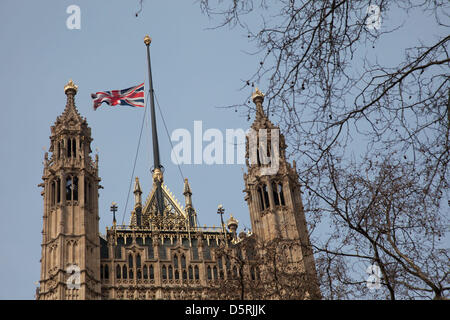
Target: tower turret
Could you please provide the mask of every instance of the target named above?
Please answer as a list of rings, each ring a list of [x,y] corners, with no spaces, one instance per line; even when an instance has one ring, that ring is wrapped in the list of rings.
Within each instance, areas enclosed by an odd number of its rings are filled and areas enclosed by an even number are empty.
[[[251,98],[256,106],[256,115],[249,134],[246,140],[246,157],[247,171],[244,175],[246,199],[248,204],[253,232],[260,241],[266,243],[274,240],[284,242],[290,242],[298,245],[286,255],[290,259],[289,263],[296,265],[297,270],[303,270],[308,276],[314,288],[310,290],[309,294],[320,295],[318,289],[314,259],[311,247],[302,203],[299,179],[296,169],[287,161],[285,152],[286,148],[285,140],[278,127],[271,122],[264,112],[262,104],[264,100],[264,95],[257,87]]]
[[[75,105],[75,96],[79,88],[70,80],[64,88],[67,99],[65,109],[51,128],[50,147],[51,156],[45,155],[44,163],[43,182],[40,186],[44,188],[42,193],[44,200],[43,229],[40,285],[38,299],[100,299],[100,285],[99,262],[97,258],[99,254],[98,209],[98,192],[100,179],[98,175],[98,156],[94,162],[90,156],[91,131],[87,124],[86,119],[81,117]]]

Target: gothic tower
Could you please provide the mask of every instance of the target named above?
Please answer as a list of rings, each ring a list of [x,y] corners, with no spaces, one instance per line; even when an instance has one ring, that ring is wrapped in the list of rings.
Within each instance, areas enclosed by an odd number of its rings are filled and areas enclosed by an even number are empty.
[[[248,172],[244,175],[246,199],[248,204],[253,233],[260,242],[265,243],[272,241],[297,243],[299,245],[289,247],[285,254],[290,264],[294,265],[296,270],[300,270],[306,274],[308,285],[312,285],[308,291],[309,296],[316,299],[320,297],[314,259],[311,248],[301,196],[300,186],[295,161],[290,165],[286,158],[286,147],[285,140],[278,127],[273,124],[264,113],[262,104],[264,100],[264,94],[257,89],[252,95],[252,99],[256,106],[256,115],[246,142],[246,163]]]
[[[98,191],[100,187],[98,173],[98,156],[93,160],[90,155],[91,133],[85,118],[81,117],[76,108],[74,98],[77,92],[77,87],[71,80],[64,88],[67,99],[65,110],[56,120],[55,124],[51,127],[50,148],[51,155],[49,160],[47,152],[44,161],[43,182],[39,185],[44,188],[42,193],[44,200],[43,229],[40,286],[37,295],[37,299],[100,299],[100,249],[98,224]]]

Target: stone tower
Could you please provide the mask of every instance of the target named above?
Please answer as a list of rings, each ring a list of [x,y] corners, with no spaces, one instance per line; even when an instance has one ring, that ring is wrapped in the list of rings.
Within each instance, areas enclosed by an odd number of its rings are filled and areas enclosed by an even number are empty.
[[[256,106],[256,115],[246,142],[246,162],[248,171],[244,176],[246,199],[248,204],[253,233],[260,243],[267,243],[274,240],[280,243],[296,243],[295,247],[290,245],[285,254],[289,264],[293,265],[293,270],[299,270],[305,273],[310,288],[308,292],[311,298],[320,298],[314,259],[311,247],[302,203],[299,179],[294,161],[292,167],[286,158],[286,147],[285,140],[278,127],[273,124],[264,113],[262,104],[264,100],[264,94],[257,89],[252,95],[252,99]]]
[[[37,299],[99,299],[101,291],[100,276],[100,249],[98,224],[98,192],[100,179],[98,175],[98,155],[94,162],[90,156],[91,132],[85,118],[81,117],[76,108],[74,98],[77,92],[77,87],[71,80],[64,88],[67,99],[65,110],[56,120],[55,124],[51,127],[50,148],[51,156],[45,155],[44,163],[43,182],[39,185],[44,188],[42,193],[44,200],[43,229],[40,286],[37,295]]]

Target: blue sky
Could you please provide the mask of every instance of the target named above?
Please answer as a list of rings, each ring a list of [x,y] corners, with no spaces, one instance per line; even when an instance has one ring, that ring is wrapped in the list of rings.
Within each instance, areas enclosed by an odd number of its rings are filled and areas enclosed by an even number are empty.
[[[93,112],[90,93],[102,90],[122,89],[147,81],[146,53],[143,38],[148,33],[153,39],[151,47],[154,87],[170,133],[177,128],[187,128],[192,134],[195,119],[203,121],[203,130],[216,127],[224,133],[227,128],[246,128],[250,125],[245,113],[220,107],[240,102],[250,95],[250,89],[240,90],[242,83],[257,68],[259,59],[244,52],[255,50],[241,29],[206,30],[215,24],[201,13],[197,1],[144,1],[143,12],[136,18],[135,13],[139,8],[139,1],[89,1],[85,0],[41,1],[1,0],[0,5],[0,85],[2,96],[0,124],[0,150],[1,168],[0,191],[0,299],[33,299],[40,272],[41,240],[43,202],[38,185],[41,181],[44,154],[49,146],[50,127],[63,111],[67,100],[62,87],[72,78],[79,87],[76,102],[77,108],[92,129],[92,151],[98,149],[101,183],[104,189],[100,191],[100,232],[104,233],[112,218],[108,208],[113,200],[119,204],[118,223],[122,220],[138,138],[143,110],[124,107],[112,108],[105,105]],[[189,179],[193,193],[193,201],[201,225],[219,225],[220,219],[216,212],[218,203],[224,205],[227,218],[230,212],[240,221],[240,227],[250,227],[247,206],[244,199],[243,165],[231,165],[182,165],[183,175]],[[183,204],[183,183],[177,168],[170,160],[170,145],[158,112],[161,161],[165,168],[165,182]],[[146,120],[135,176],[139,177],[145,197],[149,193],[151,185],[150,167],[152,163],[150,121]],[[384,53],[380,58],[395,60],[401,46],[408,46],[408,40],[427,39],[427,24],[410,23],[404,38],[389,39],[381,49]],[[81,30],[70,30],[66,28],[67,7],[74,4],[81,8]],[[125,218],[127,224],[133,203],[131,196]],[[264,83],[258,85],[264,90]]]

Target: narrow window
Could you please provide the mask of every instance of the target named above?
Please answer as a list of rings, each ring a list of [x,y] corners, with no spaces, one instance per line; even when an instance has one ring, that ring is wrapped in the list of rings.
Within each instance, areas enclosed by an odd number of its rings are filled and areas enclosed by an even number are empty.
[[[139,269],[137,269],[137,279],[141,279],[142,278],[141,274],[141,270]]]
[[[207,268],[207,276],[208,280],[211,280],[212,278],[211,268],[209,265]]]
[[[137,268],[141,268],[141,258],[140,254],[137,254],[136,259],[136,266]]]
[[[73,179],[73,200],[78,201],[78,177],[75,176]]]
[[[267,189],[267,187],[264,183],[263,187],[263,191],[264,199],[265,208],[269,208],[269,197]]]
[[[73,139],[72,144],[73,157],[76,158],[76,139]]]
[[[183,270],[182,275],[183,280],[186,280],[187,278],[187,274],[186,270]]]
[[[262,211],[263,210],[265,209],[263,200],[263,196],[261,187],[258,187],[257,189],[258,193],[258,198],[260,203],[260,207]]]
[[[192,266],[189,266],[188,270],[189,274],[189,279],[192,280],[193,280],[193,271]]]
[[[275,206],[279,206],[280,204],[277,185],[275,182],[272,182],[272,189],[274,201]]]
[[[128,263],[130,268],[133,268],[133,258],[131,254],[130,254],[128,258]]]
[[[104,277],[105,279],[109,279],[109,269],[108,265],[105,265],[104,270]]]
[[[216,266],[213,267],[213,273],[215,281],[216,280],[218,279],[218,271]]]
[[[178,281],[179,277],[179,272],[177,268],[175,271],[175,279],[177,279]]]
[[[199,270],[198,266],[196,266],[194,267],[195,279],[198,280],[199,280]]]
[[[54,205],[56,201],[56,195],[55,197],[56,189],[56,185],[55,181],[52,181],[51,186],[51,195],[50,193],[51,199],[51,204],[53,204]]]
[[[149,270],[150,275],[150,279],[154,279],[154,272],[153,265],[150,265]]]
[[[162,270],[162,277],[164,280],[167,279],[167,273],[166,266],[163,265]]]
[[[178,268],[178,256],[175,254],[173,257],[173,263],[175,268]]]
[[[129,271],[129,278],[132,279],[133,279],[133,271],[131,268]]]
[[[168,273],[169,279],[173,279],[173,270],[172,266],[169,266],[168,269]]]
[[[126,265],[123,265],[123,273],[122,271],[123,275],[123,279],[127,279],[127,269]]]
[[[282,183],[279,183],[278,186],[278,191],[280,198],[281,205],[285,205],[284,193],[283,192],[283,187]]]
[[[67,177],[66,180],[66,200],[72,200],[72,179],[71,177]]]
[[[148,269],[146,265],[144,265],[143,268],[143,277],[144,279],[148,279]]]
[[[235,265],[233,268],[233,279],[237,279],[238,277],[237,268]]]
[[[72,143],[71,139],[66,140],[68,141],[67,152],[67,156],[69,159],[72,155]]]
[[[117,265],[116,268],[116,277],[117,279],[121,279],[121,269],[119,265]]]
[[[251,267],[251,280],[255,280],[255,268],[253,267]]]
[[[184,269],[186,268],[186,259],[184,255],[182,255],[181,258],[181,268]]]
[[[61,192],[60,194],[61,188],[61,181],[59,177],[56,181],[56,199],[57,203],[60,203],[61,201]]]
[[[104,277],[104,269],[103,265],[101,265],[100,272],[101,279],[105,278]]]

